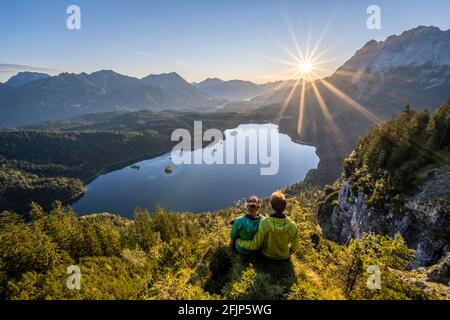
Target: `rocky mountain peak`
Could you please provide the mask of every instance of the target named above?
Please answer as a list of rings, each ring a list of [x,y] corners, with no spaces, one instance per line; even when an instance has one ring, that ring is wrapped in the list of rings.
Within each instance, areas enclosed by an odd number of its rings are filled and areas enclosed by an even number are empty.
[[[371,40],[364,46],[348,61],[340,68],[347,71],[355,71],[362,70],[377,74],[382,74],[387,73],[397,67],[411,65],[423,65],[428,63],[436,66],[450,65],[450,30],[443,31],[436,27],[432,26],[420,26],[413,29],[408,30],[399,35],[394,35],[390,36],[384,41],[379,41]]]
[[[16,88],[37,80],[49,78],[51,77],[50,75],[45,73],[31,72],[25,71],[27,72],[20,72],[9,79],[5,84],[12,88]]]

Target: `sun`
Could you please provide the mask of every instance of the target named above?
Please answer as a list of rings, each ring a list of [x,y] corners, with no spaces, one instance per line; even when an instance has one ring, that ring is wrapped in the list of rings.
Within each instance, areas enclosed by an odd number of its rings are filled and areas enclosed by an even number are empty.
[[[299,72],[302,74],[308,74],[312,71],[313,67],[312,62],[308,60],[305,60],[300,63],[298,69],[299,67]]]

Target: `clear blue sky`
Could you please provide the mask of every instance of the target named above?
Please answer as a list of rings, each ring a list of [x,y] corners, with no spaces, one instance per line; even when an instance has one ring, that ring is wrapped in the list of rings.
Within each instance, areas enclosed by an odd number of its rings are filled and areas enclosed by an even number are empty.
[[[330,73],[349,58],[359,48],[371,39],[383,40],[388,36],[421,25],[434,25],[446,30],[450,28],[450,0],[421,1],[415,0],[316,0],[312,1],[294,0],[290,1],[262,0],[160,0],[124,0],[16,0],[11,1],[0,1],[0,81],[5,81],[11,74],[11,68],[3,64],[15,64],[54,69],[71,72],[90,72],[102,69],[111,69],[129,75],[141,77],[151,73],[176,71],[190,81],[198,81],[208,77],[219,77],[225,79],[239,78],[259,82],[289,77],[286,71],[290,67],[274,60],[293,60],[281,48],[279,43],[295,51],[289,30],[291,25],[304,51],[309,36],[313,45],[327,26],[329,26],[317,52],[328,49],[325,59],[334,59],[323,65],[325,74]],[[70,31],[66,27],[66,7],[72,4],[80,5],[82,15],[82,29]],[[381,7],[382,30],[368,30],[366,26],[367,8],[371,3]]]

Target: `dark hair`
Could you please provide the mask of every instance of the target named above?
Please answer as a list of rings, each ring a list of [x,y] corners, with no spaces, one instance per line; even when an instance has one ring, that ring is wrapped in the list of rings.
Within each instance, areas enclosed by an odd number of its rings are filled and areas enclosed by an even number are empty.
[[[261,204],[261,200],[255,195],[251,196],[246,199],[246,207],[248,208],[257,209],[259,208]]]
[[[281,213],[285,210],[287,203],[286,197],[285,196],[282,192],[278,191],[277,191],[273,193],[272,194],[270,198],[270,204],[273,210],[277,213]]]

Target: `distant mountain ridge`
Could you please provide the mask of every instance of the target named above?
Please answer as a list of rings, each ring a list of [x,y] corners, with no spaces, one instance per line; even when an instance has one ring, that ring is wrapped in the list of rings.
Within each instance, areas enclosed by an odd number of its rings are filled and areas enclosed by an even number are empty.
[[[66,118],[89,113],[106,112],[123,110],[128,111],[147,109],[159,110],[168,109],[185,110],[215,107],[223,102],[209,97],[175,73],[169,75],[154,75],[141,79],[122,75],[110,70],[102,70],[90,74],[84,73],[77,74],[63,73],[53,77],[47,77],[32,81],[15,88],[8,89],[0,98],[0,127],[22,125]]]
[[[398,114],[407,103],[417,108],[422,109],[426,107],[434,109],[446,102],[450,95],[450,30],[443,31],[436,27],[419,26],[419,27],[406,31],[399,35],[394,35],[381,42],[370,41],[332,75],[330,81],[337,83],[356,100],[376,114],[382,117],[388,117]]]
[[[212,98],[204,92],[188,82],[178,74],[174,72],[170,73],[154,74],[145,77],[141,79],[141,80],[149,85],[160,88],[170,94],[173,98],[181,103],[185,101],[190,101],[198,103],[199,105],[203,105],[207,106],[211,104]]]
[[[389,72],[396,68],[403,66],[420,65],[427,63],[438,66],[450,65],[450,30],[442,31],[438,28],[433,26],[421,26],[404,32],[400,35],[394,35],[390,36],[384,41],[370,41],[364,46],[348,61],[339,69],[352,71],[363,70],[375,74],[384,74]]]
[[[231,101],[246,100],[250,99],[268,92],[274,89],[284,81],[279,81],[271,82],[259,85],[249,81],[239,80],[232,80],[226,81],[216,78],[209,78],[201,82],[193,84],[194,85],[211,96],[218,98],[226,99]]]
[[[12,88],[14,88],[22,86],[31,82],[36,81],[42,79],[46,79],[52,77],[48,74],[44,73],[32,72],[27,71],[25,72],[20,72],[14,76],[9,79],[5,84]]]

